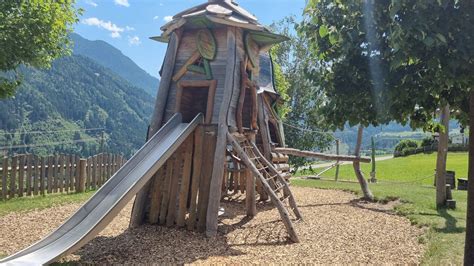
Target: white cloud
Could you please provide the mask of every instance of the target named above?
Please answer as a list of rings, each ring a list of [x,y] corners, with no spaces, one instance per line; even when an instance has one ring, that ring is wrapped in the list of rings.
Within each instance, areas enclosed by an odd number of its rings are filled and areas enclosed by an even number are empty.
[[[98,4],[91,0],[86,0],[85,3],[94,7],[97,7],[98,5]]]
[[[173,16],[166,16],[162,19],[166,22],[169,22],[173,20]]]
[[[128,36],[128,41],[130,46],[135,46],[133,45],[137,46],[141,44],[140,38],[137,36],[132,36],[134,37]]]
[[[134,27],[126,26],[125,29],[127,31],[133,31],[136,29]]]
[[[95,26],[99,28],[104,29],[110,32],[110,36],[113,38],[117,38],[121,37],[121,33],[125,31],[125,29],[118,26],[110,21],[104,21],[95,17],[91,17],[83,20],[82,21],[83,24],[91,26]]]
[[[153,20],[158,20],[159,18],[159,16],[155,16],[154,15]]]
[[[114,0],[115,4],[122,6],[129,7],[130,5],[128,1],[129,0]]]

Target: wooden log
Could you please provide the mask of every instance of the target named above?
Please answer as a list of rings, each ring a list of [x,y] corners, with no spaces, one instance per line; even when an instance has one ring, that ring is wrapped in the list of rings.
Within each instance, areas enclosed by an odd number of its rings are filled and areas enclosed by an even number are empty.
[[[302,151],[297,149],[289,148],[274,148],[274,152],[300,157],[313,158],[319,158],[324,160],[333,161],[341,161],[356,162],[369,163],[371,162],[371,158],[367,157],[363,157],[336,155],[326,154],[308,151]]]
[[[174,168],[174,164],[175,158],[174,156],[169,159],[168,159],[166,167],[166,175],[164,185],[163,198],[161,203],[159,220],[159,224],[165,224],[166,220],[169,202],[172,179]]]
[[[17,156],[13,156],[12,159],[10,175],[10,186],[9,197],[10,199],[15,197],[16,191],[16,182],[17,174],[18,162],[18,158]]]
[[[87,191],[91,188],[92,172],[92,157],[88,157],[90,158],[87,158],[87,166],[86,175],[85,190]]]
[[[250,169],[245,170],[246,182],[246,204],[247,216],[252,217],[253,217],[257,214],[256,205],[256,193],[255,189],[256,187],[256,183],[255,178]]]
[[[3,169],[2,178],[2,198],[3,200],[7,200],[8,192],[8,178],[9,158],[5,156],[3,159],[3,163],[2,165]]]
[[[245,62],[241,62],[241,74],[242,76],[241,81],[241,85],[239,98],[237,111],[236,114],[237,126],[239,133],[243,134],[244,133],[243,128],[243,109],[245,101],[246,91],[247,87],[245,84],[246,69],[246,64]]]
[[[77,164],[77,173],[78,171],[77,177],[76,184],[77,182],[76,193],[81,193],[85,192],[85,184],[87,172],[86,173],[87,161],[88,160],[82,159],[81,158]]]
[[[160,212],[162,197],[164,189],[163,187],[166,175],[166,171],[165,167],[162,167],[153,178],[153,184],[150,202],[149,223],[154,224],[158,223],[160,214]]]
[[[251,109],[251,128],[254,130],[258,130],[258,121],[257,123],[258,117],[258,110],[257,91],[257,85],[254,84],[254,85],[250,87],[251,97],[252,108]]]
[[[54,183],[53,187],[54,193],[58,193],[59,189],[60,177],[61,179],[60,174],[59,159],[59,155],[55,155],[54,158],[54,173],[53,175],[54,179]]]
[[[277,153],[272,152],[271,155],[272,153],[272,160],[270,160],[274,163],[288,163],[289,161],[289,156],[283,154]]]
[[[25,170],[25,161],[26,157],[25,155],[21,155],[19,158],[19,166],[18,185],[18,195],[19,197],[23,197],[24,195],[24,188]]]
[[[46,171],[47,159],[44,157],[42,157],[41,160],[41,174],[39,180],[40,178],[40,184],[39,188],[40,192],[40,195],[44,196],[45,195],[45,191]]]
[[[184,162],[182,174],[181,185],[179,195],[178,215],[176,223],[178,227],[183,227],[185,224],[185,216],[187,211],[187,207],[191,177],[192,163],[192,154],[193,136],[191,135],[188,139],[184,145]]]
[[[214,151],[216,150],[216,127],[210,126],[205,128],[203,143],[203,165],[201,171],[201,179],[199,191],[198,204],[198,220],[197,227],[198,231],[202,232],[206,231],[206,222],[210,197],[211,183],[211,179],[213,174],[214,168],[213,160],[215,157]],[[216,188],[220,191],[220,186]],[[222,176],[220,177],[221,181],[222,181]],[[225,153],[221,156],[224,157]]]
[[[166,220],[166,225],[169,227],[173,226],[175,223],[177,208],[176,209],[178,193],[179,185],[179,181],[182,171],[183,152],[182,148],[181,148],[177,150],[177,152],[176,159],[174,163],[174,168],[172,177],[171,182],[170,199],[169,201],[168,212]]]
[[[239,72],[236,66],[238,63],[236,33],[241,30],[234,27],[228,27],[227,32],[228,56],[227,60],[228,64],[226,68],[226,78],[224,88],[224,93],[219,114],[218,125],[218,133],[216,147],[214,152],[214,156],[211,181],[209,195],[209,199],[206,218],[206,235],[209,237],[213,237],[217,235],[218,222],[217,220],[221,196],[221,189],[222,177],[224,173],[223,165],[224,165],[226,152],[228,127],[227,122],[227,112],[229,108],[233,91],[239,81],[238,76]]]
[[[271,146],[270,144],[271,142],[270,134],[268,128],[268,121],[266,118],[264,103],[263,97],[266,97],[262,94],[258,96],[258,122],[260,131],[260,135],[262,140],[264,155],[267,159],[272,159]]]
[[[32,184],[35,184],[32,182],[33,174],[33,170],[34,172],[33,165],[33,156],[32,154],[28,154],[26,158],[26,194],[27,196],[31,196],[32,194]]]
[[[34,171],[33,188],[33,195],[35,195],[35,196],[39,194],[40,182],[41,171],[40,167],[41,165],[40,158],[36,156],[34,158],[34,162],[35,166],[34,167]]]
[[[92,189],[95,190],[97,189],[97,177],[98,161],[98,157],[96,154],[92,159]]]
[[[339,176],[340,164],[338,160],[337,162],[335,174],[335,181],[338,181]],[[336,141],[336,155],[340,156],[340,141],[338,138]]]
[[[187,230],[193,230],[195,226],[196,222],[197,212],[197,199],[198,193],[201,177],[203,150],[203,142],[204,132],[202,126],[198,126],[195,131],[194,136],[194,146],[193,167],[192,174],[191,195],[189,213],[189,217],[187,223]]]

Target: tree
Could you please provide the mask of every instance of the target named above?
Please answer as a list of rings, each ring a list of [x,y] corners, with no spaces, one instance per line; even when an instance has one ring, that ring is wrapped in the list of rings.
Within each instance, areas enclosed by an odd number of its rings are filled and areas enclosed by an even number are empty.
[[[322,150],[329,148],[330,144],[335,138],[331,134],[323,133],[321,129],[322,123],[322,118],[318,116],[317,109],[322,102],[319,97],[315,97],[319,90],[316,85],[308,80],[304,74],[304,69],[311,63],[306,58],[307,48],[307,40],[302,36],[297,35],[295,29],[297,25],[296,20],[294,16],[289,16],[273,24],[272,27],[275,31],[290,38],[290,40],[275,46],[271,51],[272,58],[274,61],[274,69],[277,88],[280,94],[283,94],[284,106],[280,107],[280,114],[284,124],[286,140],[289,147],[305,150],[313,150],[317,149]],[[291,157],[290,162],[295,168],[301,167],[307,163],[307,159],[299,157]]]
[[[368,0],[346,1],[310,0],[307,6],[303,32],[312,38],[312,56],[319,56],[328,65],[322,81],[330,81],[325,93],[328,98],[328,107],[324,110],[333,116],[329,118],[337,125],[344,121],[367,123],[383,123],[390,119],[405,123],[409,120],[413,127],[423,126],[432,120],[437,108],[449,105],[458,120],[464,123],[468,121],[474,127],[474,91],[471,87],[474,83],[474,26],[474,2],[469,0],[400,0],[394,1],[382,0],[378,1]],[[465,265],[474,265],[474,142],[470,141],[468,208],[466,234]],[[370,93],[346,92],[348,90],[360,89],[354,81],[371,81],[368,86],[374,88],[375,96],[370,98]],[[353,115],[345,115],[349,108],[344,108],[343,104],[348,102],[343,97],[358,95],[365,99],[351,98],[365,106],[351,105]],[[372,79],[360,79],[361,73],[363,77],[367,78],[370,73],[381,78]],[[380,108],[375,108],[378,99],[383,100]],[[344,75],[342,69],[355,76]],[[344,110],[330,111],[332,108]],[[369,114],[376,111],[377,115]]]
[[[0,98],[6,98],[14,95],[15,89],[21,84],[21,78],[16,71],[20,65],[26,65],[43,68],[49,67],[54,59],[66,55],[70,54],[70,44],[68,35],[72,30],[72,25],[78,21],[78,16],[82,11],[74,7],[75,0],[48,1],[42,0],[27,1],[21,0],[12,0],[8,1],[0,1],[0,72],[5,72],[0,77]]]

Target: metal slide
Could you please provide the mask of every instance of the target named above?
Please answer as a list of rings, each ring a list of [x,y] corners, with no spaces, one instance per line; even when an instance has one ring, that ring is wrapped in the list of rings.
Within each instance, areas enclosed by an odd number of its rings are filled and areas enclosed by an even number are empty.
[[[203,115],[199,115],[190,123],[182,123],[182,118],[180,114],[176,114],[167,124],[144,145],[122,168],[99,189],[90,200],[85,203],[79,210],[53,233],[29,247],[0,261],[0,265],[41,265],[53,262],[63,255],[74,252],[91,240],[106,227],[123,208],[155,174],[203,120]]]

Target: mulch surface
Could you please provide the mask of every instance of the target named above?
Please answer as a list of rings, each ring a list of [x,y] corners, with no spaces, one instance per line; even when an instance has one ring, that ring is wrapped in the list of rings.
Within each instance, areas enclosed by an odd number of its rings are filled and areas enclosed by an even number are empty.
[[[424,230],[411,225],[408,219],[393,214],[392,210],[393,204],[383,205],[359,201],[355,195],[339,191],[292,187],[293,191],[304,220],[294,223],[300,242],[296,244],[288,242],[286,231],[277,211],[270,203],[258,203],[258,216],[249,220],[245,215],[244,198],[236,196],[222,204],[226,212],[220,219],[218,237],[210,239],[199,233],[179,229],[156,226],[146,226],[136,229],[128,229],[132,203],[127,206],[100,235],[75,253],[62,259],[62,262],[127,264],[134,263],[167,263],[180,264],[187,263],[206,264],[229,263],[233,264],[252,263],[306,263],[329,264],[419,264],[425,247],[418,241]],[[55,229],[78,208],[81,204],[72,204],[44,210],[21,213],[13,213],[0,218],[0,254],[11,254],[35,242]]]

